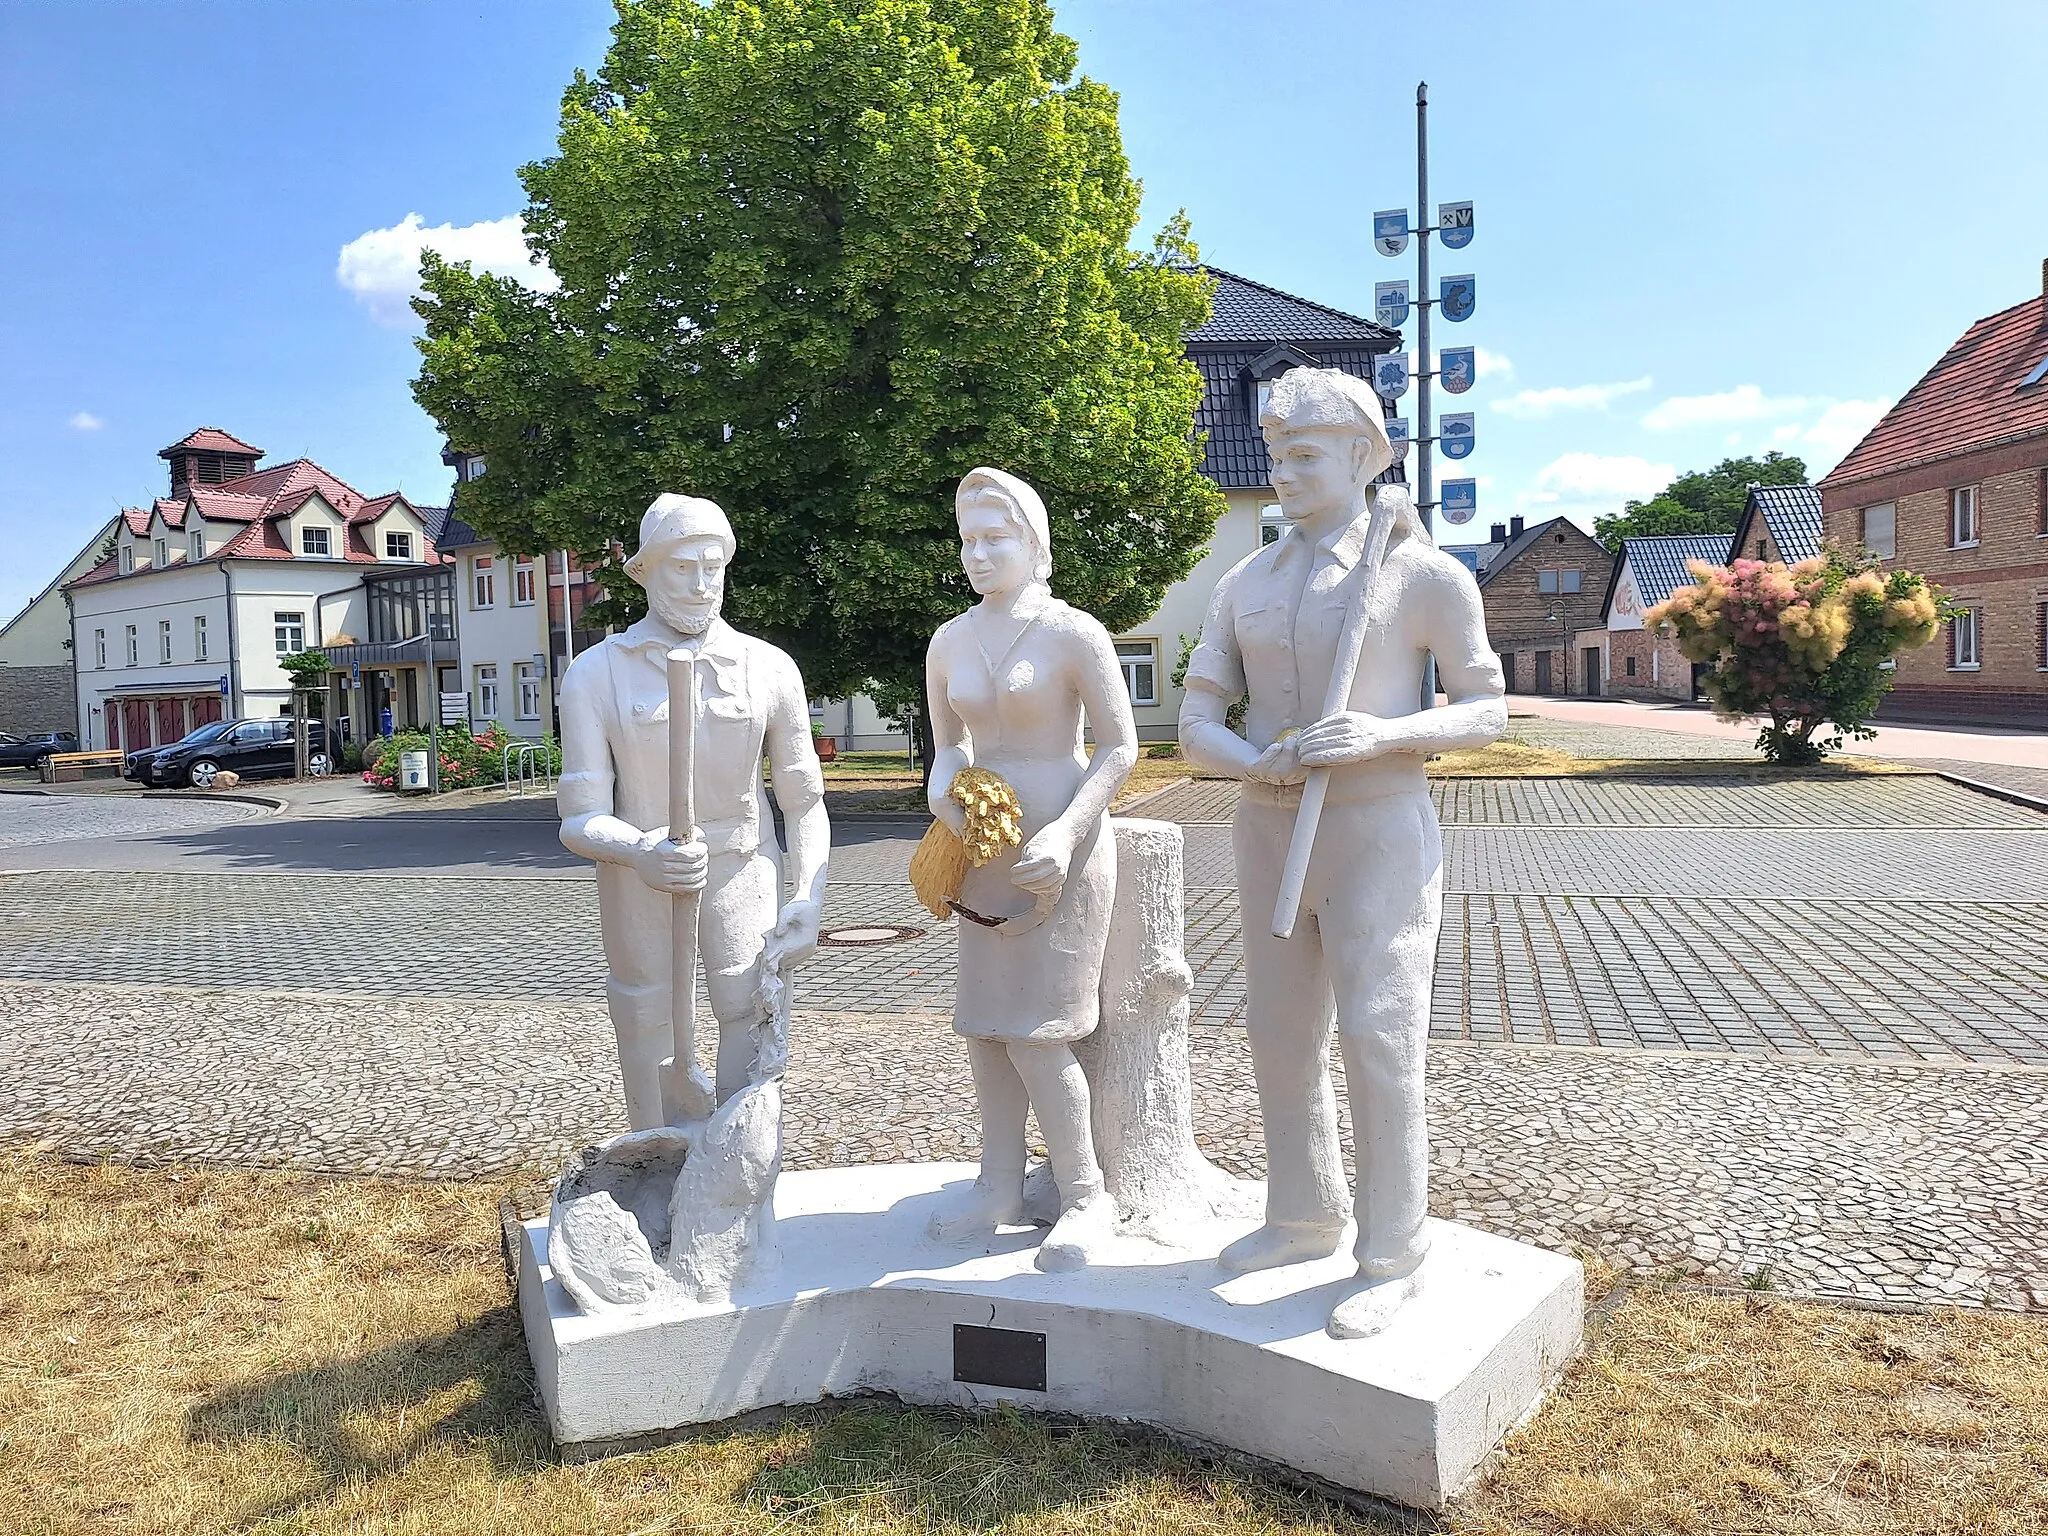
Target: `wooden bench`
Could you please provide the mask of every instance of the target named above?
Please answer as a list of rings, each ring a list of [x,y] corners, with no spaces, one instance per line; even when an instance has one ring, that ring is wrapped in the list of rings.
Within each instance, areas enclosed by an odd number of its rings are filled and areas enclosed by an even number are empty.
[[[89,770],[108,768],[119,774],[125,754],[119,750],[96,751],[53,754],[47,758],[43,774],[43,782],[70,782],[83,780]]]

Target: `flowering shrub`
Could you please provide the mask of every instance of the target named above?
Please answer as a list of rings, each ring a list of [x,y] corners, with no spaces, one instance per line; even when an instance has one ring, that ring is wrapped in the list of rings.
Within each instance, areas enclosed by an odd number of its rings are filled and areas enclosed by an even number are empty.
[[[1740,559],[1725,569],[1694,561],[1687,567],[1696,580],[1644,614],[1647,625],[1669,625],[1688,660],[1712,666],[1702,681],[1718,715],[1728,719],[1769,718],[1756,743],[1769,761],[1782,764],[1816,763],[1846,738],[1869,739],[1875,734],[1867,724],[1892,680],[1884,661],[1931,641],[1946,610],[1937,592],[1918,574],[1905,570],[1882,571],[1873,559],[1830,546],[1820,555],[1793,566]],[[1825,725],[1837,730],[1832,740],[1815,739]]]
[[[453,790],[501,781],[503,752],[514,738],[495,722],[483,732],[474,735],[457,727],[440,732],[439,785],[442,790]],[[429,737],[425,731],[409,730],[396,733],[363,773],[363,782],[384,789],[396,789],[402,752],[430,750]]]

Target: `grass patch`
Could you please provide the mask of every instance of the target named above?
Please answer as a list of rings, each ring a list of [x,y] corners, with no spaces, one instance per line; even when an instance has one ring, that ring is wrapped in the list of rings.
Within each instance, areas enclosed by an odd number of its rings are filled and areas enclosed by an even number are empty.
[[[711,1430],[662,1450],[575,1466],[552,1457],[499,1262],[495,1186],[404,1184],[250,1172],[92,1168],[21,1157],[0,1166],[0,1500],[10,1532],[514,1533],[861,1533],[866,1536],[985,1532],[1128,1536],[1151,1532],[1342,1533],[1430,1529],[1475,1536],[1515,1533],[2018,1533],[2048,1526],[2048,1329],[2040,1320],[1969,1312],[1896,1318],[1748,1297],[1636,1292],[1608,1316],[1583,1360],[1488,1481],[1439,1521],[1370,1516],[1183,1453],[1154,1438],[1011,1414],[980,1418],[868,1403],[799,1411],[767,1425]]]

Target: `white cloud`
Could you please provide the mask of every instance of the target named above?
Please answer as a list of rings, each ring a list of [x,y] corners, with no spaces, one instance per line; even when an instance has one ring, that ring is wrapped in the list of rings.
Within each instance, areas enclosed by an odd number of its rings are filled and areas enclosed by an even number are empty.
[[[1836,458],[1848,452],[1890,408],[1893,402],[1886,399],[1873,401],[1853,400],[1837,402],[1828,405],[1816,422],[1804,432],[1800,441]]]
[[[75,431],[90,432],[102,429],[105,425],[104,420],[89,412],[80,411],[68,418],[66,425]]]
[[[1630,499],[1645,499],[1662,490],[1676,476],[1673,464],[1654,463],[1633,455],[1604,456],[1580,451],[1561,455],[1537,473],[1528,501],[1545,503],[1562,501],[1615,503]]]
[[[522,222],[517,216],[459,226],[426,227],[418,213],[409,213],[398,225],[368,231],[341,247],[336,272],[338,282],[357,297],[380,323],[403,328],[416,322],[408,303],[419,291],[419,268],[422,250],[431,249],[450,261],[467,261],[477,269],[517,280],[534,291],[549,292],[560,286],[558,278],[545,264],[531,258],[524,242]]]
[[[1482,380],[1496,377],[1505,382],[1512,379],[1514,370],[1511,360],[1504,355],[1492,351],[1482,346],[1476,346],[1475,357],[1477,377]]]
[[[1671,397],[1651,409],[1642,419],[1642,425],[1654,432],[1706,425],[1747,422],[1797,414],[1817,403],[1800,397],[1769,397],[1755,384],[1742,384],[1731,390],[1715,394]]]
[[[1604,409],[1614,400],[1623,396],[1646,391],[1651,387],[1652,379],[1647,375],[1640,379],[1618,383],[1527,389],[1492,403],[1493,410],[1518,419],[1541,419],[1564,411]]]

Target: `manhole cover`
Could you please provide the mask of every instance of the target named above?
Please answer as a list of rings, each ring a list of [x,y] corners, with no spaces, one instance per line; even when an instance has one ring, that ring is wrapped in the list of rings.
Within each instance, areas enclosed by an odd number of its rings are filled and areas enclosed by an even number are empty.
[[[822,932],[819,941],[821,945],[835,947],[867,947],[900,942],[923,937],[926,931],[920,928],[892,925],[863,925],[835,928]]]

